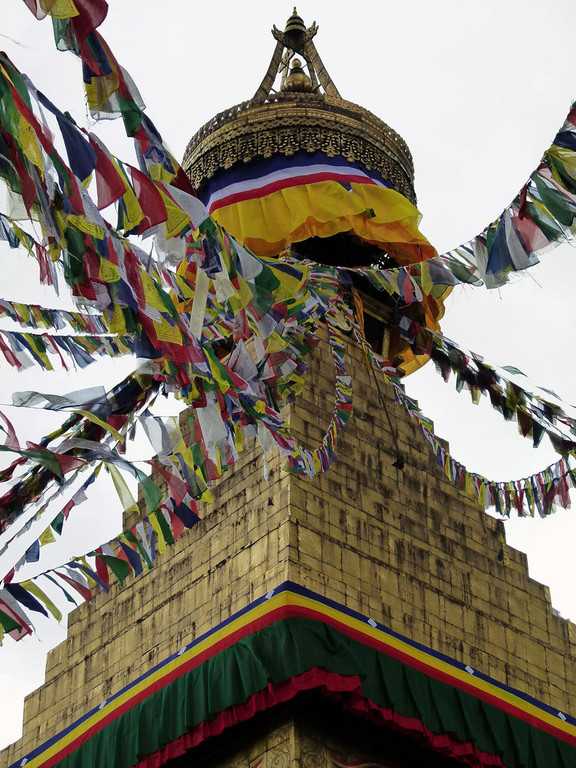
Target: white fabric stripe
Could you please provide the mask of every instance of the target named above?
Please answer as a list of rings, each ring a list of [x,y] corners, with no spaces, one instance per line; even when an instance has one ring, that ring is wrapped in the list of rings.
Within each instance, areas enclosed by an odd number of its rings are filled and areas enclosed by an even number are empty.
[[[323,165],[299,166],[279,170],[258,178],[250,179],[228,185],[213,193],[210,197],[207,204],[208,210],[215,203],[228,196],[257,189],[272,183],[286,179],[311,176],[320,173],[329,173],[336,179],[351,181],[357,180],[362,181],[367,179],[380,186],[385,187],[383,183],[374,179],[365,172],[355,168],[347,169],[327,164]]]

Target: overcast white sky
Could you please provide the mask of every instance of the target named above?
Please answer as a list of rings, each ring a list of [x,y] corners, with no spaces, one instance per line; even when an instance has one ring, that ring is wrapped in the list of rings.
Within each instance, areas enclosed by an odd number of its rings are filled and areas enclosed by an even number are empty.
[[[423,231],[441,252],[469,239],[500,213],[526,179],[553,138],[576,94],[576,4],[571,0],[488,0],[476,4],[447,0],[389,3],[373,0],[353,4],[310,0],[297,8],[307,24],[318,21],[317,47],[342,96],[369,108],[403,136],[413,152]],[[109,0],[111,9],[101,31],[139,87],[151,117],[178,158],[192,134],[214,114],[253,95],[269,63],[274,43],[269,31],[273,23],[282,28],[293,7],[287,3],[255,1],[198,4],[185,0]],[[495,293],[482,288],[457,288],[448,303],[443,329],[447,336],[481,354],[491,363],[518,366],[536,383],[553,388],[568,402],[576,402],[572,340],[576,252],[566,245],[542,258],[542,264]],[[428,367],[406,381],[409,393],[417,397],[425,413],[434,419],[437,433],[450,441],[452,455],[473,470],[499,481],[524,477],[557,459],[548,445],[536,451],[484,403],[477,407]],[[79,63],[72,55],[55,52],[50,21],[38,22],[19,0],[0,0],[2,23],[0,46],[46,95],[81,122],[86,120]],[[551,586],[553,603],[566,616],[576,617],[574,546],[576,526],[570,510],[543,521],[521,520],[507,524],[509,542],[529,552],[531,575]],[[41,641],[31,637],[17,644],[8,639],[0,650],[0,746],[18,737],[22,717],[17,699],[42,681],[44,649],[64,632],[43,628]],[[10,390],[33,388],[59,392],[90,385],[96,376],[121,378],[127,369],[121,365],[89,371],[82,377],[56,378],[18,375],[1,362],[0,403],[6,403]],[[0,297],[55,305],[49,293],[37,292],[33,267],[22,289],[22,265],[12,252],[0,251]],[[114,153],[131,161],[131,145],[121,139],[122,128],[118,121],[94,128]],[[22,438],[31,424],[18,418]]]

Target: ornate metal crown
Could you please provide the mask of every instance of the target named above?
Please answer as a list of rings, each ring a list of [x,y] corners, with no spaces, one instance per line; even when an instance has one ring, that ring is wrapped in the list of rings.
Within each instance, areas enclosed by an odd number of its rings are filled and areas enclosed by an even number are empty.
[[[226,170],[237,164],[280,155],[291,156],[299,152],[314,153],[319,151],[328,157],[341,156],[351,163],[360,163],[368,170],[375,170],[398,191],[415,203],[413,160],[407,145],[398,134],[369,111],[342,98],[324,67],[313,41],[318,28],[315,23],[307,29],[295,9],[283,33],[274,27],[272,31],[277,43],[268,71],[253,98],[218,114],[202,127],[190,141],[185,151],[183,166],[197,189],[221,170]],[[279,74],[281,79],[279,91],[272,87]],[[308,73],[304,69],[296,54],[304,58]]]

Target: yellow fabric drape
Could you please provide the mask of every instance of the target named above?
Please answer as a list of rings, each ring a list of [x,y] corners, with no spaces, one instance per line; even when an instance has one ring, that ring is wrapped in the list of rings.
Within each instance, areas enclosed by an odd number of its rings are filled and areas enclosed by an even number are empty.
[[[351,192],[335,181],[323,181],[279,190],[266,196],[242,201],[215,210],[212,215],[224,228],[259,256],[274,256],[281,252],[287,245],[314,237],[329,237],[339,233],[351,231],[363,240],[380,246],[401,264],[413,263],[434,256],[436,252],[427,240],[418,230],[421,215],[412,203],[395,190],[367,184],[351,184]]]
[[[284,188],[262,197],[237,202],[215,210],[212,214],[219,224],[260,257],[274,257],[290,244],[300,242],[312,237],[329,237],[339,233],[350,232],[366,242],[379,246],[402,266],[425,261],[437,255],[436,251],[418,229],[421,215],[416,207],[402,195],[394,190],[370,184],[351,183],[351,192],[338,182],[329,180],[310,184]],[[439,321],[444,313],[443,302],[452,289],[447,285],[441,296],[425,295],[414,316],[424,316],[426,328],[440,331]],[[390,358],[400,355],[405,359],[402,368],[407,374],[418,369],[429,359],[427,355],[416,355],[395,329],[392,333],[389,351]],[[421,287],[430,289],[430,273],[425,265]],[[416,266],[413,273],[419,273],[420,268]]]

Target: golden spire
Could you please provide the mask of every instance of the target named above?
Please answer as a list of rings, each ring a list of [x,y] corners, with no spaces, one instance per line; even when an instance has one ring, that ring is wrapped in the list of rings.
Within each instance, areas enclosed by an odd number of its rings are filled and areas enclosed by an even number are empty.
[[[339,155],[351,163],[359,163],[369,170],[374,169],[398,191],[415,203],[413,161],[407,145],[399,135],[367,110],[342,98],[330,77],[315,47],[313,39],[319,29],[315,22],[308,28],[295,8],[282,31],[273,26],[272,33],[276,41],[275,49],[264,79],[252,99],[234,106],[215,116],[198,131],[186,148],[183,166],[198,190],[216,174],[224,173],[235,165],[250,163],[280,155],[290,157],[298,153],[322,153],[329,158]],[[274,87],[279,76],[280,84]]]
[[[286,35],[290,35],[296,37],[300,36],[306,32],[306,28],[302,18],[298,15],[296,7],[294,7],[292,15],[288,20],[284,32]]]
[[[290,63],[296,53],[302,57],[306,65],[311,86],[309,90],[313,92],[323,93],[334,98],[341,98],[320,57],[313,41],[318,29],[315,21],[308,29],[294,6],[293,12],[288,20],[283,32],[273,25],[272,33],[277,42],[275,50],[267,72],[260,86],[253,97],[258,100],[265,99],[272,93],[274,82],[279,74],[281,78],[280,91],[291,90],[285,87],[286,81],[291,77],[290,68]]]

